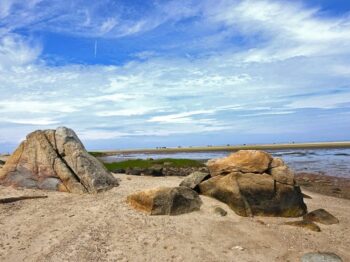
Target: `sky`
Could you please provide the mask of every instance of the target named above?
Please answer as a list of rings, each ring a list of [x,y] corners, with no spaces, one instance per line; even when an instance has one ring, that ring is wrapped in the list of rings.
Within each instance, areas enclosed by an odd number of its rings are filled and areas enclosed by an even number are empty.
[[[0,152],[11,152],[31,132],[37,129],[48,129],[64,126],[74,129],[89,150],[167,146],[182,146],[322,141],[344,141],[350,139],[350,1],[340,0],[173,0],[25,0],[0,0]]]

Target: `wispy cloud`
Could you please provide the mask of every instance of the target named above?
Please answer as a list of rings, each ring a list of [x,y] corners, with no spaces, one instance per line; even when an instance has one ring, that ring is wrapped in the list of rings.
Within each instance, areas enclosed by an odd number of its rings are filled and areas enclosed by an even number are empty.
[[[227,137],[237,137],[243,134],[271,134],[292,132],[294,125],[306,134],[316,126],[311,120],[319,119],[317,126],[328,130],[325,123],[332,122],[334,127],[346,126],[346,120],[337,116],[350,111],[349,83],[350,79],[350,21],[348,15],[330,16],[321,15],[320,9],[306,7],[300,2],[285,2],[269,0],[255,1],[206,0],[202,1],[150,1],[139,7],[130,6],[128,1],[115,2],[110,0],[94,1],[55,1],[37,0],[25,1],[5,0],[0,2],[0,115],[1,141],[16,142],[32,129],[62,124],[72,126],[86,140],[107,140],[132,138],[143,143],[144,137],[187,136],[228,133]],[[52,66],[46,59],[45,42],[34,36],[42,33],[64,35],[77,41],[101,39],[123,39],[131,42],[111,42],[111,49],[118,43],[145,43],[142,47],[130,48],[128,61],[120,64],[87,63]],[[317,119],[321,112],[326,116]]]

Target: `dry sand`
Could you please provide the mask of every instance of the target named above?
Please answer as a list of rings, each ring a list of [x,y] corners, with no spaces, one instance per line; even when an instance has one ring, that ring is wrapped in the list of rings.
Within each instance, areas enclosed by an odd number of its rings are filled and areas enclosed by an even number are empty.
[[[176,186],[183,179],[179,177],[143,177],[116,175],[121,181],[121,186],[97,195],[76,195],[67,193],[51,192],[25,189],[19,190],[0,186],[0,198],[28,195],[48,195],[47,199],[38,199],[26,200],[0,205],[0,261],[201,261],[298,261],[303,253],[316,251],[333,252],[342,257],[344,261],[350,261],[350,200],[331,197],[305,191],[313,199],[305,199],[310,210],[324,208],[340,219],[340,224],[327,226],[320,225],[322,232],[313,232],[304,229],[280,224],[294,219],[260,217],[246,218],[238,216],[224,204],[210,198],[201,196],[204,203],[200,211],[178,216],[149,216],[131,209],[125,202],[126,196],[137,190],[161,186]],[[220,206],[229,212],[226,217],[220,217],[212,211],[214,206]]]

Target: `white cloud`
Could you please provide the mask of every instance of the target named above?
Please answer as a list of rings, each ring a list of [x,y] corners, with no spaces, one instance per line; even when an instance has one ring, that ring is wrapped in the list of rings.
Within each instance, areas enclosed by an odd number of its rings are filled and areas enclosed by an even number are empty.
[[[325,95],[316,95],[312,97],[300,99],[298,101],[294,101],[287,106],[290,108],[299,108],[297,109],[306,108],[312,108],[329,109],[342,107],[343,104],[348,104],[349,107],[350,105],[350,92],[348,93],[331,94]]]
[[[348,17],[325,18],[320,16],[318,9],[309,9],[293,2],[263,1],[213,1],[193,2],[171,1],[166,6],[158,3],[156,12],[132,19],[123,17],[119,9],[112,15],[101,16],[98,11],[107,0],[95,5],[88,5],[81,9],[75,9],[76,5],[67,5],[68,11],[63,13],[65,1],[53,1],[50,10],[40,7],[41,1],[30,1],[28,5],[16,11],[12,10],[12,1],[1,2],[0,14],[4,19],[0,23],[7,30],[0,32],[0,123],[1,141],[16,141],[37,126],[67,125],[75,129],[86,140],[113,139],[131,137],[183,135],[226,131],[242,133],[273,133],[291,130],[290,125],[302,120],[296,114],[305,108],[330,109],[344,108],[350,101],[349,92],[350,23]],[[144,61],[132,61],[120,66],[90,65],[68,65],[51,67],[40,59],[41,47],[35,42],[15,34],[11,31],[30,25],[33,31],[45,30],[87,37],[118,37],[145,32],[170,21],[174,23],[188,17],[197,18],[193,30],[200,32],[198,38],[189,33],[189,40],[196,37],[195,41],[182,40],[174,43],[175,53],[171,55],[155,52],[145,46],[145,51],[134,55]],[[257,122],[263,122],[265,116],[279,120],[283,117],[294,119],[289,124],[276,127],[270,123],[263,123],[257,128]],[[198,50],[201,55],[185,56],[183,51],[190,45],[204,48]],[[247,41],[239,47],[233,40],[236,36]],[[44,23],[45,19],[57,13],[64,14]],[[211,48],[220,47],[211,52],[204,47],[209,40]],[[9,129],[6,125],[16,125],[16,135]],[[342,87],[341,91],[332,95],[332,91]]]
[[[49,118],[25,118],[21,119],[15,118],[0,118],[0,122],[10,123],[24,125],[42,126],[55,125],[59,124],[59,122]]]

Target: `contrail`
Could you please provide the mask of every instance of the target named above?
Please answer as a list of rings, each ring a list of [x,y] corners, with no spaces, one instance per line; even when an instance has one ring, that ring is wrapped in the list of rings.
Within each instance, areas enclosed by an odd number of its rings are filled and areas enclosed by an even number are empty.
[[[95,40],[94,52],[94,56],[96,59],[97,53],[97,40]]]

